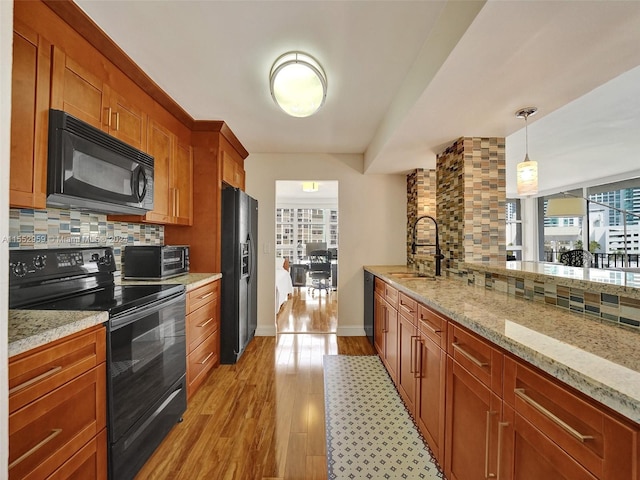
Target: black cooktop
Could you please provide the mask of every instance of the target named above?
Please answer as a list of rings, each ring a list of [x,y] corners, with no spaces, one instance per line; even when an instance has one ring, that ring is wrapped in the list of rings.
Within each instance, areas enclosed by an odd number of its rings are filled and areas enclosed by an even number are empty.
[[[37,310],[107,311],[111,317],[128,310],[133,309],[181,293],[186,289],[183,285],[162,285],[128,285],[124,286],[114,285],[107,287],[51,301],[33,303],[19,308]]]
[[[184,285],[115,285],[113,273],[116,269],[112,248],[108,247],[24,250],[9,251],[9,308],[22,309],[107,311],[112,317],[122,312],[185,292]]]

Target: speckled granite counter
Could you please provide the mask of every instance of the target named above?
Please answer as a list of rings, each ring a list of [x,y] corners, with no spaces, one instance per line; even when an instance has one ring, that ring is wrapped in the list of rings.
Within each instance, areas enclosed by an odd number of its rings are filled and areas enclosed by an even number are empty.
[[[22,353],[26,351],[107,321],[108,317],[107,312],[65,311],[9,310],[8,315],[8,353],[9,357]],[[116,276],[116,284],[179,284],[187,286],[187,291],[222,277],[221,273],[193,273],[161,281],[139,281],[121,280]]]
[[[201,286],[214,280],[222,278],[222,273],[190,273],[188,274],[179,276],[163,280],[126,280],[116,277],[116,284],[126,285],[145,284],[178,284],[185,285],[188,291]]]
[[[366,266],[365,269],[421,302],[432,307],[485,338],[634,421],[640,424],[640,332],[613,326],[542,304],[525,300],[494,291],[467,285],[459,280],[441,277],[436,280],[421,278],[396,276],[391,273],[408,271],[406,266]]]
[[[108,312],[64,311],[8,310],[8,357],[13,356],[96,325],[102,324],[108,320]]]

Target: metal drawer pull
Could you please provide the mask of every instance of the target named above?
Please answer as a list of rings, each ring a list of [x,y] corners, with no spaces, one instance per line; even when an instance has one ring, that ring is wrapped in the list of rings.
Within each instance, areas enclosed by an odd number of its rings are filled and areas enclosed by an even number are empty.
[[[465,350],[463,349],[461,345],[457,343],[453,343],[452,345],[454,349],[471,361],[476,365],[481,368],[489,366],[489,363],[483,362],[474,357],[474,356]]]
[[[509,426],[509,422],[498,422],[498,442],[497,467],[496,480],[499,480],[501,471],[502,451],[502,445],[503,429]]]
[[[424,323],[424,325],[428,330],[434,334],[438,335],[441,334],[442,330],[436,329],[426,322],[426,320],[422,319],[421,319]]]
[[[209,293],[203,295],[198,298],[201,300],[203,300],[213,295],[214,294],[213,292],[209,292]]]
[[[53,429],[49,435],[10,464],[9,463],[8,469],[10,470],[33,454],[42,447],[46,444],[52,440],[62,432],[62,429]]]
[[[207,325],[213,321],[215,319],[212,317],[210,318],[204,322],[196,326],[199,328],[205,327]]]
[[[116,123],[115,130],[117,131],[119,130],[120,120],[120,114],[121,113],[117,112],[115,114],[116,119]]]
[[[486,421],[485,444],[485,479],[491,478],[495,478],[497,476],[494,474],[489,472],[489,448],[490,446],[491,416],[498,412],[486,411]]]
[[[523,400],[559,426],[579,441],[583,443],[588,440],[593,440],[595,437],[588,435],[583,435],[540,404],[526,394],[524,388],[514,388],[514,393]]]
[[[410,338],[411,343],[410,348],[410,373],[413,373],[415,378],[415,374],[417,370],[417,364],[416,360],[417,356],[417,350],[416,339],[419,339],[419,336],[412,335]],[[414,356],[414,352],[415,350],[415,354]]]
[[[112,108],[110,107],[106,107],[105,110],[107,111],[106,114],[106,123],[105,121],[106,126],[111,127],[112,115]]]
[[[9,395],[21,390],[34,384],[62,370],[62,366],[56,366],[43,373],[16,386],[9,390]]]
[[[412,314],[413,314],[416,312],[413,310],[406,304],[401,301],[400,300],[400,305],[403,309]]]
[[[197,363],[204,366],[214,354],[214,352],[210,352],[207,356],[207,357],[200,362]]]

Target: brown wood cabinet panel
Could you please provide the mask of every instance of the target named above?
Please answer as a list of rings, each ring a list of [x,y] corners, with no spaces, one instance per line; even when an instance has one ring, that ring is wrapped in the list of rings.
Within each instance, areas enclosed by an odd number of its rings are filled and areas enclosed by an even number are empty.
[[[47,480],[106,480],[108,468],[107,461],[107,430],[103,429],[96,437],[89,442],[51,475]]]
[[[191,353],[187,357],[187,388],[188,400],[194,394],[204,381],[207,375],[219,362],[219,330],[216,330],[206,339]]]
[[[440,465],[444,465],[445,410],[446,352],[428,336],[420,333],[418,356],[419,365],[415,412],[414,417],[435,458]]]
[[[104,85],[103,81],[67,55],[58,47],[53,48],[51,99],[51,107],[60,110],[67,112],[75,117],[88,123],[97,128],[108,131],[108,123],[103,124],[103,109],[108,109],[108,104],[103,96]]]
[[[398,317],[398,355],[397,388],[409,411],[414,414],[415,410],[417,379],[419,365],[417,364],[418,354],[418,345],[419,341],[418,330],[410,318],[406,317],[404,311],[400,310]]]
[[[477,480],[496,476],[498,459],[498,432],[502,414],[502,400],[482,382],[451,357],[447,357],[447,364],[445,454],[445,476],[451,480]]]
[[[483,383],[489,387],[499,395],[502,395],[502,376],[503,354],[489,342],[482,339],[476,334],[451,323],[448,324],[448,354],[463,366]]]
[[[222,159],[222,181],[231,186],[244,190],[245,176],[243,164],[243,160],[230,148],[225,148],[224,145],[221,151]]]
[[[173,219],[172,223],[180,225],[191,225],[193,217],[193,158],[191,146],[176,142],[176,149],[174,159],[172,166],[171,187],[173,192]]]
[[[106,367],[104,362],[95,368],[9,415],[9,479],[23,478],[30,474],[34,478],[44,478],[53,472],[106,427]]]
[[[385,354],[383,360],[393,381],[397,384],[397,375],[399,358],[398,357],[398,353],[399,341],[398,337],[399,329],[399,322],[397,310],[385,300],[385,343]]]
[[[220,287],[221,283],[219,279],[211,282],[189,291],[187,295],[187,312],[192,312],[219,297],[220,295]]]
[[[444,316],[436,312],[432,309],[422,304],[418,304],[418,324],[421,334],[429,338],[446,351],[447,345],[447,341],[448,319]]]
[[[104,112],[105,118],[104,122],[108,128],[108,132],[113,136],[130,145],[141,150],[145,150],[147,144],[146,140],[147,130],[146,126],[147,116],[143,109],[134,104],[131,100],[115,92],[112,88],[105,85],[105,90],[108,94],[109,101],[109,105],[106,111]]]
[[[212,300],[194,311],[189,311],[186,321],[187,325],[187,352],[190,353],[204,340],[216,330],[219,328],[219,301],[217,297],[212,297]]]
[[[401,314],[415,326],[417,326],[418,310],[418,305],[417,301],[408,296],[402,292],[398,292],[398,312]]]
[[[167,129],[150,118],[148,129],[148,139],[147,152],[154,157],[154,210],[145,214],[145,220],[151,222],[164,223],[168,223],[172,212],[171,207],[169,185],[173,143],[173,134]]]
[[[70,380],[86,372],[105,361],[106,356],[105,352],[106,336],[105,327],[99,326],[89,331],[84,331],[13,357],[9,358],[9,412],[12,413],[45,394],[59,387]]]
[[[504,418],[506,426],[503,435],[501,465],[499,475],[499,480],[538,480],[543,479],[566,480],[596,480],[597,477],[592,475],[567,453],[516,412],[509,405],[504,405]],[[614,479],[623,477],[604,477]]]
[[[386,304],[382,295],[376,290],[374,296],[375,300],[374,307],[374,345],[380,357],[384,358],[384,346],[386,327],[386,311],[385,313]]]
[[[531,424],[543,435],[546,441],[558,446],[597,478],[636,480],[638,473],[637,456],[636,462],[630,461],[636,454],[634,448],[638,441],[638,429],[628,422],[619,421],[607,413],[602,406],[596,405],[581,394],[574,392],[557,381],[533,370],[520,361],[510,358],[505,358],[505,366],[504,401],[514,409],[516,416]]]
[[[11,122],[10,179],[10,206],[42,209],[46,204],[46,175],[49,101],[50,90],[51,44],[40,35],[17,19],[14,23],[13,48]]]

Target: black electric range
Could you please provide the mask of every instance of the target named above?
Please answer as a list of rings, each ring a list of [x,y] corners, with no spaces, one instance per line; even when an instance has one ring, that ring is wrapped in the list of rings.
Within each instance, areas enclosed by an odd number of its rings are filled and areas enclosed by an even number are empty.
[[[105,311],[110,315],[106,324],[107,344],[107,419],[109,479],[125,480],[132,479],[175,424],[181,420],[186,407],[186,294],[184,285],[115,285],[113,273],[116,269],[113,252],[110,247],[57,249],[11,250],[9,256],[9,309]]]

